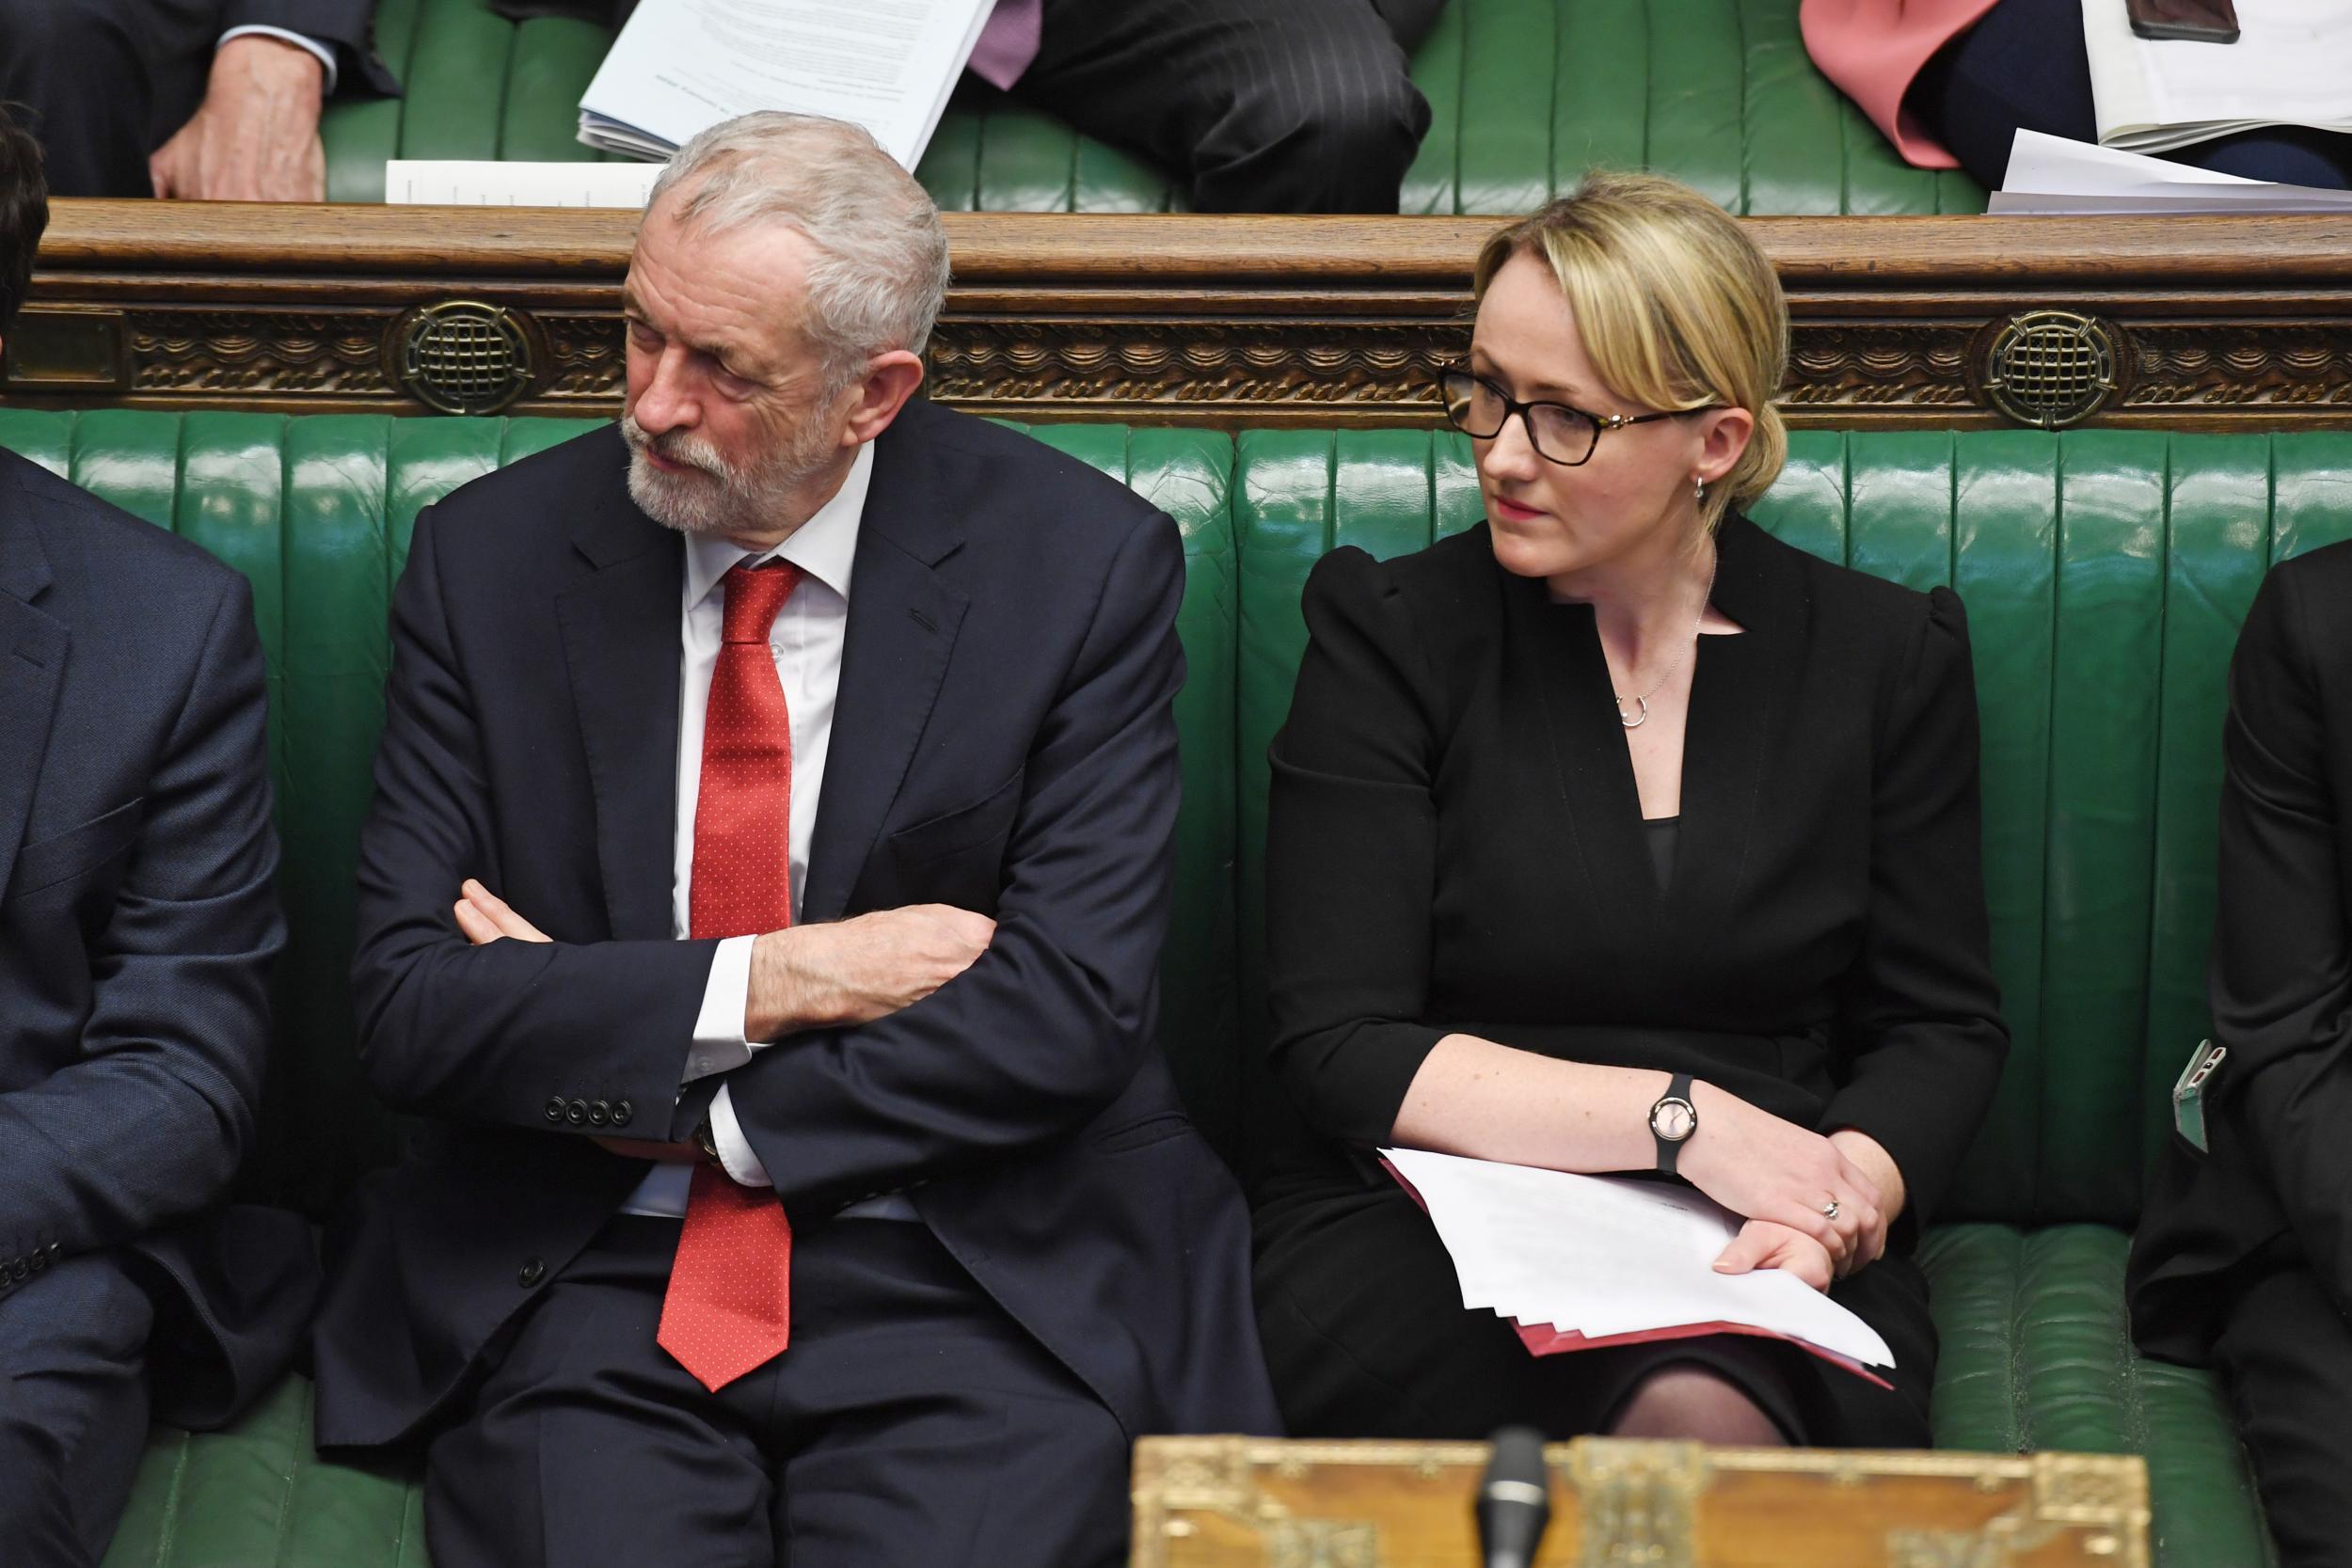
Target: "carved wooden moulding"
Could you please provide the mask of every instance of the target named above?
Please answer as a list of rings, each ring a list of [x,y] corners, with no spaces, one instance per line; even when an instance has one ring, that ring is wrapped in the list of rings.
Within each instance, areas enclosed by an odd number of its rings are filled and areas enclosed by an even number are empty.
[[[1549,1448],[1553,1515],[1537,1568],[1774,1568],[1794,1562],[1935,1568],[2148,1568],[2150,1518],[2145,1465],[2140,1457],[1711,1449],[1693,1444],[1585,1438]],[[1135,1568],[1453,1568],[1478,1560],[1471,1506],[1487,1452],[1484,1444],[1296,1441],[1234,1438],[1144,1438],[1137,1446],[1133,1489]]]
[[[244,209],[59,201],[30,302],[8,335],[0,397],[47,404],[328,411],[611,414],[625,380],[620,299],[633,214],[380,208]],[[2332,215],[2245,218],[1774,218],[1749,221],[1789,293],[1793,338],[1782,406],[1796,425],[1895,426],[2122,424],[2249,428],[2352,422],[2352,291],[2338,284],[2352,224]],[[930,396],[984,414],[1221,424],[1435,422],[1434,372],[1468,347],[1470,261],[1495,220],[1472,218],[1094,217],[949,214],[957,282],[928,352]]]

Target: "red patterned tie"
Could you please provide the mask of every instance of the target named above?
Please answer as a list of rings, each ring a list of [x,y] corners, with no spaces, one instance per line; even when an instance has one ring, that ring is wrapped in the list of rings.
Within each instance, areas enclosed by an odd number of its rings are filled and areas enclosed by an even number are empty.
[[[802,576],[797,566],[775,562],[756,569],[739,564],[725,576],[723,628],[708,694],[691,868],[690,935],[695,939],[755,934],[788,926],[791,742],[787,704],[768,642],[771,623]],[[791,1227],[783,1208],[769,1189],[742,1187],[707,1164],[697,1165],[657,1337],[659,1344],[713,1392],[770,1360],[788,1344]]]

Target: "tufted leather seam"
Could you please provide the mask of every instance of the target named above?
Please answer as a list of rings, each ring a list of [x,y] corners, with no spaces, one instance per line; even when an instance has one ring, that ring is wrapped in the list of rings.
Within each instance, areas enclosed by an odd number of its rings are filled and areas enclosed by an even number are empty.
[[[156,1535],[156,1568],[169,1568],[173,1560],[179,1517],[193,1439],[186,1433],[173,1433],[176,1447],[164,1506]]]
[[[2026,1143],[2034,1167],[2026,1184],[2030,1221],[2042,1224],[2047,1215],[2041,1181],[2042,1131],[2050,1088],[2048,1064],[2051,1053],[2050,1017],[2051,976],[2050,973],[2052,856],[2057,835],[2047,830],[2057,804],[2058,771],[2054,748],[2045,747],[2042,759],[2041,868],[2037,892],[2041,911],[2041,931],[2037,963],[2036,1025],[2033,1062],[2032,1129]],[[2057,708],[2058,631],[2063,616],[2066,547],[2065,483],[2066,446],[2060,441],[2052,448],[2052,560],[2048,641],[2051,651],[2051,687],[2044,694],[2043,735],[2056,735],[2058,720]]]

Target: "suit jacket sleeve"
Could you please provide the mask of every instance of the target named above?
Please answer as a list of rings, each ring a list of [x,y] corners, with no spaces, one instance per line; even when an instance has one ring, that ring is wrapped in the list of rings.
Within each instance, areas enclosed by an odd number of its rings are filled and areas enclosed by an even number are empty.
[[[2345,1131],[2352,1128],[2352,944],[2340,873],[2344,826],[2334,808],[2326,762],[2327,723],[2352,721],[2341,704],[2330,713],[2311,641],[2315,611],[2292,571],[2272,573],[2246,621],[2233,666],[2220,816],[2217,930],[2209,980],[2216,1030],[2232,1053],[2219,1077],[2225,1098],[2236,1101],[2248,1135],[2237,1141],[2261,1170],[2316,1271],[2341,1302],[2352,1302],[2352,1162],[2344,1158]]]
[[[1108,569],[1078,654],[1028,752],[992,945],[972,967],[919,1003],[866,1026],[791,1037],[729,1075],[730,1099],[742,1131],[788,1210],[828,1212],[841,1204],[1078,1130],[1132,1083],[1152,1046],[1156,969],[1172,897],[1173,832],[1180,790],[1172,700],[1184,675],[1174,620],[1184,579],[1180,537],[1172,521],[1156,512],[1125,540]]]
[[[1369,555],[1348,547],[1327,554],[1311,572],[1302,601],[1309,635],[1286,723],[1272,744],[1266,882],[1269,983],[1275,1066],[1310,1125],[1327,1137],[1365,1146],[1386,1143],[1414,1075],[1446,1030],[1426,1023],[1438,821],[1431,791],[1437,746],[1423,657],[1409,609]]]
[[[439,583],[437,512],[421,515],[392,608],[392,667],[375,772],[376,795],[361,836],[354,982],[363,1061],[375,1091],[397,1109],[461,1120],[588,1134],[612,1129],[566,1117],[569,1101],[628,1101],[650,1118],[629,1123],[632,1134],[664,1135],[717,944],[714,941],[498,942],[474,947],[458,929],[452,911],[464,879],[476,876],[495,889],[503,881],[483,739]]]
[[[1852,1128],[1873,1136],[1896,1162],[1909,1195],[1903,1220],[1914,1228],[1926,1225],[1979,1127],[1994,1091],[2010,1043],[1989,959],[1990,942],[1982,877],[1979,723],[1965,613],[1958,595],[1939,587],[1909,644],[1874,757],[1868,918],[1860,954],[1844,985],[1842,1026],[1848,1045],[1846,1081],[1824,1114],[1823,1129]]]
[[[0,1256],[53,1245],[69,1254],[123,1243],[224,1198],[253,1134],[268,1045],[268,970],[285,937],[272,885],[278,853],[272,827],[263,666],[246,583],[235,577],[218,597],[191,669],[154,673],[185,683],[181,714],[150,776],[143,820],[101,943],[92,950],[93,992],[79,1061],[29,1086],[0,1096]]]
[[[377,0],[230,0],[223,9],[222,32],[240,26],[270,26],[309,37],[334,47],[342,68],[338,87],[356,86],[377,95],[396,95],[401,88],[375,49],[372,34]]]

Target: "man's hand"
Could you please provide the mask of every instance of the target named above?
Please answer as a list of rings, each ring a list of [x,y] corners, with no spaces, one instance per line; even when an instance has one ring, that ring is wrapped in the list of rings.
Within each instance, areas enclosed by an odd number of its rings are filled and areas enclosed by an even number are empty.
[[[1778,1268],[1795,1275],[1818,1291],[1828,1291],[1836,1271],[1829,1250],[1809,1234],[1767,1221],[1750,1219],[1713,1265],[1718,1272],[1740,1275],[1756,1269]]]
[[[204,101],[191,119],[150,157],[151,179],[156,198],[316,202],[324,199],[326,185],[323,146],[318,132],[326,71],[318,58],[301,46],[263,35],[244,35],[220,45],[215,52]]]
[[[746,1039],[768,1042],[801,1029],[851,1027],[883,1018],[921,1000],[968,968],[990,945],[996,927],[988,917],[949,906],[927,904],[874,912],[844,921],[793,927],[760,935],[754,947],[746,1011]]]
[[[462,896],[453,908],[458,927],[473,944],[482,945],[502,940],[546,942],[550,940],[477,879],[468,879],[461,886]],[[593,1140],[609,1151],[627,1158],[669,1163],[697,1163],[703,1158],[701,1150],[691,1143],[675,1144],[648,1140],[597,1136]]]

